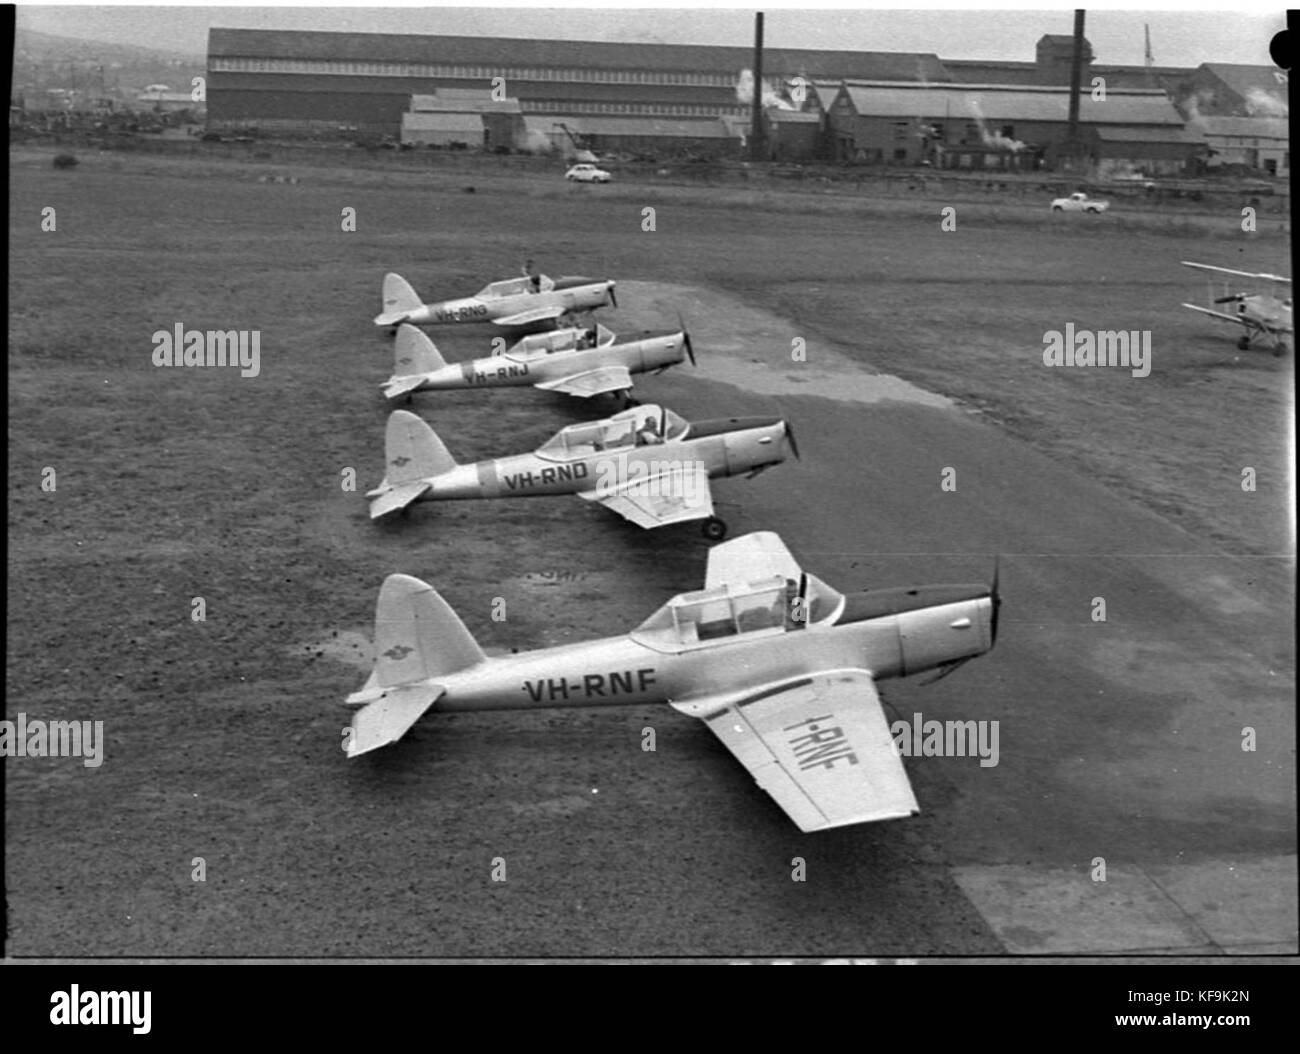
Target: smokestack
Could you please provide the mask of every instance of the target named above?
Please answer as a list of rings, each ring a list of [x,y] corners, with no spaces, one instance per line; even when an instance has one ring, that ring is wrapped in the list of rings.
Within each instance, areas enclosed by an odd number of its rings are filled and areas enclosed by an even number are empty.
[[[758,161],[764,158],[764,136],[762,98],[763,90],[763,39],[764,17],[760,11],[755,17],[755,33],[753,71],[752,115],[750,141],[750,155],[752,160]]]
[[[1078,125],[1080,102],[1080,83],[1082,67],[1082,58],[1084,43],[1084,27],[1085,11],[1077,8],[1074,13],[1074,25],[1068,119],[1068,141],[1072,146],[1078,142]]]

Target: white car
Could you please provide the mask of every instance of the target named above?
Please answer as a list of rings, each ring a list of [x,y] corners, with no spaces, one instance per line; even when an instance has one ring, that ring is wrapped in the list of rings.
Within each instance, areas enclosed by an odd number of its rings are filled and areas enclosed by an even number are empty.
[[[574,181],[606,183],[610,181],[611,177],[610,173],[588,163],[573,165],[565,174],[565,179]]]
[[[1083,192],[1076,192],[1068,197],[1055,199],[1051,206],[1052,211],[1057,212],[1065,211],[1076,212],[1100,213],[1106,211],[1109,207],[1109,201],[1094,199],[1090,199]]]

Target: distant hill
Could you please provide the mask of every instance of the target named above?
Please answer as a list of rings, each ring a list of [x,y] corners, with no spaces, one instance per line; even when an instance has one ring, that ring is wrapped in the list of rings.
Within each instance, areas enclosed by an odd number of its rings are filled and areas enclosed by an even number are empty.
[[[158,48],[74,39],[24,29],[19,23],[15,33],[12,97],[23,96],[32,104],[52,90],[65,90],[104,96],[132,101],[148,85],[164,84],[174,91],[189,91],[193,77],[206,74],[206,55],[175,52]]]

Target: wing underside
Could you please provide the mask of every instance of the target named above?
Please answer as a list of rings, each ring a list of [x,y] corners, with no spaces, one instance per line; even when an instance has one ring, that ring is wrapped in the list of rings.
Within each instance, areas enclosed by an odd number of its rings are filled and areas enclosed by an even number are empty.
[[[1182,306],[1191,310],[1210,316],[1214,318],[1249,327],[1248,322],[1249,321],[1238,315],[1232,315],[1201,306],[1185,302]]]
[[[816,674],[723,699],[673,703],[676,709],[701,718],[804,832],[913,815],[919,811],[869,671],[841,670]]]
[[[537,383],[535,387],[545,390],[554,391],[585,398],[614,391],[626,391],[632,387],[631,375],[625,366],[607,366],[560,378]]]
[[[603,505],[641,527],[649,529],[674,523],[707,518],[714,515],[707,471],[701,462],[670,462],[666,468],[641,476],[615,487],[580,492],[580,497]]]
[[[548,306],[542,306],[512,315],[493,319],[494,323],[501,326],[519,326],[528,325],[538,322],[556,319],[566,311],[565,307],[559,304],[553,304]]]

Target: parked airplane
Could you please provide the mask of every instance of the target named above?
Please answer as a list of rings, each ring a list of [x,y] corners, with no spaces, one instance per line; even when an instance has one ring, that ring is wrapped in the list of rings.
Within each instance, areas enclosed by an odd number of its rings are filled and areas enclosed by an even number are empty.
[[[395,399],[419,391],[531,385],[541,389],[586,398],[605,393],[627,393],[634,385],[630,374],[664,369],[681,362],[686,355],[695,363],[693,348],[686,330],[649,334],[639,339],[589,348],[570,347],[551,350],[545,343],[529,345],[522,341],[501,354],[465,362],[448,364],[428,336],[412,325],[400,325],[394,345],[395,373],[382,387],[386,398]]]
[[[782,418],[732,418],[689,423],[666,408],[646,404],[603,420],[567,426],[534,452],[463,465],[454,460],[432,428],[411,412],[396,411],[390,415],[386,433],[386,476],[379,486],[368,493],[372,520],[424,501],[572,494],[603,505],[646,529],[693,520],[704,520],[704,536],[716,540],[726,535],[726,523],[714,515],[709,479],[748,473],[752,476],[786,459],[785,443],[798,456],[792,430]]]
[[[941,676],[994,647],[999,605],[996,573],[992,585],[933,586],[842,594],[802,570],[776,534],[760,531],[711,548],[704,589],[675,596],[629,634],[488,659],[452,609],[429,584],[403,574],[390,575],[380,589],[375,626],[375,666],[366,684],[346,701],[360,707],[344,737],[347,756],[354,757],[397,741],[435,702],[444,711],[633,705],[667,702],[681,713],[702,719],[804,832],[905,816],[919,811],[875,689],[876,680],[940,668]]]
[[[1214,275],[1234,276],[1270,283],[1268,293],[1232,292],[1228,278],[1217,279],[1208,279],[1211,305],[1235,304],[1235,314],[1185,302],[1184,307],[1219,319],[1241,325],[1245,331],[1236,344],[1240,350],[1247,350],[1254,335],[1261,334],[1272,338],[1274,355],[1278,357],[1290,349],[1286,337],[1294,335],[1292,298],[1279,296],[1278,285],[1290,286],[1291,279],[1273,274],[1246,272],[1182,260],[1183,265]]]
[[[525,276],[491,283],[471,297],[424,304],[409,284],[399,274],[387,273],[383,282],[383,311],[374,319],[375,325],[390,328],[405,323],[420,325],[493,322],[501,326],[520,327],[553,323],[562,315],[609,305],[617,307],[614,291],[616,283],[612,280],[571,277],[552,279],[543,275]]]

